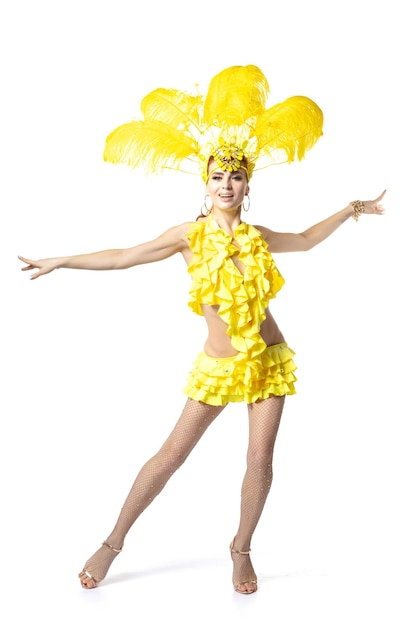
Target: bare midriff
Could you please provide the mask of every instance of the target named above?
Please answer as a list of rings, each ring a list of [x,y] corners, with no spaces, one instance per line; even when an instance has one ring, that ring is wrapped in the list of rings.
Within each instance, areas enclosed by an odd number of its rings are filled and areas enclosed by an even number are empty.
[[[204,351],[208,356],[222,358],[234,356],[238,353],[232,345],[230,336],[227,333],[227,324],[218,316],[218,306],[202,305],[203,312],[208,328],[208,336],[204,346]],[[269,309],[266,309],[266,318],[261,326],[260,334],[267,346],[275,345],[284,342],[285,340]]]

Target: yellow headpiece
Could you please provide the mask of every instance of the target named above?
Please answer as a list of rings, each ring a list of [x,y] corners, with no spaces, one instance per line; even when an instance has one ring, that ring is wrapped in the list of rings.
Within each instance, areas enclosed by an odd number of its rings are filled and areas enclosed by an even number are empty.
[[[118,127],[107,138],[104,153],[104,160],[113,163],[124,163],[134,168],[140,166],[149,172],[159,172],[166,168],[191,171],[192,167],[187,167],[186,162],[197,164],[206,183],[208,162],[211,156],[224,171],[236,171],[245,160],[249,180],[257,164],[257,170],[265,164],[288,162],[303,158],[306,151],[313,147],[322,134],[323,114],[317,104],[305,96],[294,96],[268,109],[264,108],[270,88],[262,71],[254,65],[229,67],[213,77],[210,83],[206,97],[188,94],[179,90],[159,88],[146,95],[141,103],[142,120],[136,120]]]

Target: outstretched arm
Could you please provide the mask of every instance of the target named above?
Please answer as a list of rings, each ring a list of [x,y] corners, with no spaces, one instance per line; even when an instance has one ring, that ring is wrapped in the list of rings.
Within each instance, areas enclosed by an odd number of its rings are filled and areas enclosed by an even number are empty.
[[[338,212],[301,233],[281,233],[272,231],[264,227],[257,227],[262,232],[271,252],[280,252],[307,251],[323,241],[329,236],[350,217],[355,215],[354,207],[351,202],[347,207]],[[368,214],[380,215],[384,214],[384,209],[381,203],[386,192],[384,191],[379,197],[374,200],[363,202],[363,213]]]
[[[39,270],[29,277],[35,279],[52,271],[60,268],[94,270],[102,270],[125,269],[141,264],[149,263],[165,259],[182,250],[189,244],[185,236],[189,224],[181,224],[166,231],[154,240],[129,248],[104,250],[96,252],[71,256],[41,259],[35,261],[21,256],[17,257],[27,265],[21,269],[24,271]]]

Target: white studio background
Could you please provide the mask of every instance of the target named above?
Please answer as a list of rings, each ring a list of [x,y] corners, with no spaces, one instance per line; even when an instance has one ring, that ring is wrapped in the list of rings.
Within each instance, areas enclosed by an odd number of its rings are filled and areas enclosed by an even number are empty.
[[[410,2],[365,0],[340,3],[325,1],[207,3],[186,1],[18,1],[1,5],[1,255],[3,272],[2,319],[2,564],[4,624],[20,624],[36,619],[46,624],[162,623],[164,618],[206,624],[218,619],[238,624],[274,617],[279,624],[325,624],[416,623],[415,594],[415,419],[413,388],[416,307],[414,302],[415,246],[415,24]],[[140,99],[157,86],[205,90],[212,75],[230,65],[259,64],[271,84],[270,105],[296,93],[310,96],[322,107],[325,117],[324,136],[303,162],[258,171],[251,184],[251,208],[246,220],[284,231],[301,231],[357,198],[371,199],[387,187],[385,217],[350,220],[322,245],[307,254],[278,256],[277,263],[287,282],[272,308],[298,357],[298,394],[288,400],[276,448],[275,482],[252,546],[262,586],[254,598],[234,597],[227,548],[236,526],[247,433],[245,407],[228,407],[178,474],[129,535],[125,553],[114,563],[107,582],[91,594],[80,589],[76,574],[109,531],[140,465],[156,450],[173,425],[185,400],[180,388],[205,335],[204,323],[187,309],[189,278],[181,258],[119,272],[92,273],[61,270],[34,282],[20,272],[19,254],[32,258],[80,253],[112,247],[127,247],[156,236],[171,225],[196,218],[205,192],[200,178],[178,173],[151,177],[102,162],[104,139],[116,126],[140,115]]]

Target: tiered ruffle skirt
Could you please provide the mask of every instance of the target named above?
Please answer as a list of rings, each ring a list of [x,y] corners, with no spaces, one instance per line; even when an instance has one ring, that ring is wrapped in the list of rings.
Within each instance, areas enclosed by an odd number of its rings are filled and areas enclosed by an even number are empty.
[[[195,400],[214,406],[223,406],[231,402],[244,402],[248,404],[273,396],[291,395],[296,392],[294,385],[297,379],[294,373],[297,368],[293,360],[294,353],[285,342],[267,348],[255,358],[249,359],[237,356],[222,358],[209,357],[203,352],[199,354],[189,375],[187,384],[184,391],[187,396]]]

